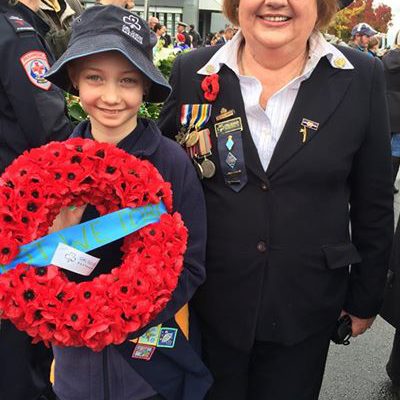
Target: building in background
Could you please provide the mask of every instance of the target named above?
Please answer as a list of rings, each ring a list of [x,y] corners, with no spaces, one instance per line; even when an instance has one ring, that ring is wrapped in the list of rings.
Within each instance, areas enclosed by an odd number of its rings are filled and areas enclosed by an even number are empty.
[[[148,15],[155,15],[160,21],[160,23],[166,25],[168,31],[171,35],[175,35],[176,31],[176,26],[178,21],[183,21],[188,24],[194,24],[197,30],[203,38],[210,32],[215,32],[226,27],[224,26],[230,22],[221,14],[222,4],[222,0],[149,0],[149,8]],[[136,0],[134,10],[142,16],[144,15],[144,0]]]
[[[169,34],[174,37],[176,30],[177,21],[183,21],[188,24],[194,24],[197,30],[203,38],[210,32],[217,32],[225,27],[230,22],[221,14],[222,4],[222,0],[148,0],[148,15],[156,16],[162,24],[166,26]],[[133,10],[144,18],[144,0],[135,0],[135,6]],[[86,6],[90,6],[94,4],[96,0],[83,0]]]

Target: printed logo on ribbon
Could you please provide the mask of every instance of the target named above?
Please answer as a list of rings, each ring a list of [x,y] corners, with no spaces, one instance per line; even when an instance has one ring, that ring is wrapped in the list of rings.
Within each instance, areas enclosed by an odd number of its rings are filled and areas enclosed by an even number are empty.
[[[157,347],[172,348],[175,346],[175,343],[177,335],[177,329],[175,328],[163,327],[161,330],[158,342]]]
[[[141,30],[141,26],[139,23],[139,18],[134,15],[130,15],[129,17],[125,16],[123,19],[123,21],[125,25],[122,26],[122,32],[126,34],[136,41],[140,44],[143,44],[143,37],[137,33],[136,34],[135,30],[139,31]]]
[[[47,81],[44,77],[50,67],[45,53],[40,51],[31,51],[25,54],[19,59],[28,77],[32,84],[44,90],[49,90],[51,86],[51,82]]]

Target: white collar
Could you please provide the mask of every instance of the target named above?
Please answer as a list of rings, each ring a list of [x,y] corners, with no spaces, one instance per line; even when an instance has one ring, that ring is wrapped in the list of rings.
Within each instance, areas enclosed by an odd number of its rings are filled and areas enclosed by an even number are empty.
[[[310,49],[309,54],[309,58],[305,70],[305,74],[310,70],[309,65],[312,65],[311,72],[318,63],[320,59],[326,56],[330,64],[334,68],[347,70],[355,68],[339,49],[327,42],[321,32],[314,32],[309,39],[309,45]],[[243,36],[240,29],[235,36],[221,47],[202,68],[197,71],[198,74],[205,75],[210,75],[214,73],[218,73],[224,63],[239,77],[239,71],[237,63],[237,56],[240,45],[243,39]]]

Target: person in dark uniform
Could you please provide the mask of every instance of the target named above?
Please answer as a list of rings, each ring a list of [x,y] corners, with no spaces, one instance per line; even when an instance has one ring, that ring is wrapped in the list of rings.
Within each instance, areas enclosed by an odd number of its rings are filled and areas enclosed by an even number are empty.
[[[71,25],[74,19],[78,17],[84,10],[80,0],[41,0],[38,14],[46,23],[50,27],[45,37],[46,41],[49,45],[55,57],[59,58],[66,48],[71,34]]]
[[[387,98],[389,109],[390,122],[392,137],[392,156],[393,176],[394,192],[397,193],[398,189],[394,186],[400,165],[400,87],[400,31],[398,31],[395,38],[394,48],[386,53],[382,59],[384,67],[385,73],[387,93]]]
[[[384,305],[380,313],[382,317],[396,329],[391,352],[386,368],[388,375],[393,383],[394,391],[400,400],[400,294],[400,225],[397,221],[397,226],[392,251],[388,283],[386,288]],[[390,121],[392,136],[392,152],[393,174],[393,182],[395,182],[398,173],[400,161],[400,56],[400,31],[398,31],[395,38],[394,49],[389,51],[383,58],[386,79],[387,97],[389,108]]]
[[[187,24],[181,21],[177,23],[176,31],[177,30],[176,38],[176,42],[179,42],[179,40],[177,40],[177,35],[181,34],[185,38],[183,44],[189,47],[193,46],[192,45],[192,41],[190,36],[188,32],[186,32],[186,28],[189,26]]]
[[[54,61],[43,39],[48,27],[36,14],[39,6],[39,0],[23,0],[14,6],[9,5],[6,0],[0,0],[0,60],[0,174],[20,154],[30,148],[40,146],[52,140],[63,140],[68,137],[73,128],[65,113],[65,105],[63,92],[42,77]],[[49,381],[49,374],[52,352],[41,344],[33,345],[29,336],[19,331],[7,321],[2,321],[0,331],[0,358],[2,366],[0,377],[0,399],[19,400],[51,399],[52,393]]]
[[[250,2],[224,0],[224,10],[231,22],[242,29],[224,46],[199,49],[179,56],[175,62],[170,80],[173,90],[160,115],[159,127],[166,136],[173,137],[185,147],[201,177],[206,198],[208,235],[206,260],[207,278],[194,297],[193,305],[200,318],[203,337],[203,356],[215,379],[207,400],[314,400],[318,398],[331,336],[341,315],[351,320],[353,337],[362,334],[370,327],[381,306],[393,234],[393,202],[389,129],[382,62],[350,48],[331,46],[318,30],[327,26],[337,10],[336,0],[255,0]]]
[[[196,31],[194,24],[190,24],[189,36],[190,35],[192,39],[192,44],[193,48],[197,48],[201,46],[202,44],[202,39],[198,31]]]

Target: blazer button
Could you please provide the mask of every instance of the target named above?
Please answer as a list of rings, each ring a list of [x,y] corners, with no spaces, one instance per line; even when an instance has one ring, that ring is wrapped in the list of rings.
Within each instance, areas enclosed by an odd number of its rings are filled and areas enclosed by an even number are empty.
[[[263,182],[261,185],[261,189],[264,191],[268,191],[269,189],[269,185],[267,183]]]
[[[267,248],[267,246],[265,242],[263,241],[261,241],[257,243],[257,250],[262,253],[266,252]]]

